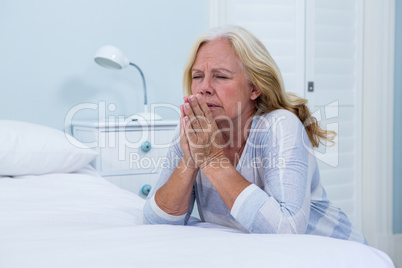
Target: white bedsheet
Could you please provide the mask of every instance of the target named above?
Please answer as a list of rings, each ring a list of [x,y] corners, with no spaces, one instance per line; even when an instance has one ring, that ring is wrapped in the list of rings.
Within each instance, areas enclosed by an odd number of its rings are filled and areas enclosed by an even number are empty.
[[[301,235],[258,235],[241,233],[235,230],[204,223],[192,223],[192,226],[142,225],[142,207],[145,201],[133,194],[122,190],[102,179],[89,169],[73,174],[53,174],[38,176],[25,176],[12,178],[0,177],[0,268],[17,267],[338,267],[393,267],[392,262],[386,254],[371,247],[353,242],[317,236]]]

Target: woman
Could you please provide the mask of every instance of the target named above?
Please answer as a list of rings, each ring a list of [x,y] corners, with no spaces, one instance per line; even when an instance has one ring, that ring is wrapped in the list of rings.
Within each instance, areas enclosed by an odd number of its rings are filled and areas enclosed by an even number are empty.
[[[170,160],[169,167],[163,169],[156,185],[147,200],[144,210],[144,222],[152,224],[186,224],[196,199],[201,220],[240,229],[252,233],[292,233],[320,235],[366,243],[364,236],[354,228],[344,213],[329,202],[322,186],[316,160],[310,148],[332,141],[336,134],[322,130],[307,108],[306,100],[285,92],[279,69],[262,43],[246,30],[236,25],[209,30],[197,40],[190,54],[183,80],[185,97],[180,122],[180,144],[175,144],[169,149],[168,156]]]

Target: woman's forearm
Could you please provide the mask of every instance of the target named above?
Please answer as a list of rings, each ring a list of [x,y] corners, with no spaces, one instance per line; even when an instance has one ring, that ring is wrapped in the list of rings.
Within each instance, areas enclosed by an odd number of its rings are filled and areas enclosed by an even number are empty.
[[[231,210],[235,201],[240,193],[251,184],[251,183],[244,178],[235,168],[230,162],[228,158],[222,158],[209,162],[202,170],[205,175],[209,180],[215,188],[225,203],[229,210]]]
[[[300,200],[296,192],[288,196],[289,200],[280,202],[268,194],[257,186],[248,188],[252,184],[241,175],[228,160],[222,160],[209,163],[202,171],[213,185],[225,203],[233,217],[247,230],[251,233],[305,233],[308,224],[309,210],[309,196],[305,196],[301,203],[290,200],[293,198]],[[242,195],[241,201],[236,201],[240,194]],[[234,207],[235,202],[241,202],[236,204],[236,209]],[[248,191],[243,192],[247,187]]]
[[[190,203],[190,199],[196,175],[198,171],[198,168],[195,169],[187,166],[185,162],[181,160],[171,175],[168,181],[161,187],[156,191],[155,196],[155,201],[159,208],[168,214],[176,216],[184,215],[189,209]]]

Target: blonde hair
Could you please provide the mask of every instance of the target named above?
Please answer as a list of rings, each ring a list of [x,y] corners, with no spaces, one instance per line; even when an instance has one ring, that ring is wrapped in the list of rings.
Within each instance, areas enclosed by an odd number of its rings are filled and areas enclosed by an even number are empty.
[[[183,78],[183,91],[184,95],[191,95],[192,75],[192,68],[199,48],[204,44],[210,41],[218,39],[223,39],[229,42],[243,65],[247,79],[254,86],[261,92],[255,103],[257,109],[263,114],[279,109],[285,109],[291,112],[297,116],[303,124],[311,142],[314,147],[318,147],[320,143],[326,145],[323,140],[333,143],[336,133],[332,131],[328,131],[321,129],[316,118],[311,116],[310,112],[306,104],[307,100],[300,97],[293,93],[285,92],[282,76],[277,65],[265,47],[255,36],[245,29],[239,26],[228,25],[224,27],[213,28],[204,33],[197,39],[190,52],[185,68]]]

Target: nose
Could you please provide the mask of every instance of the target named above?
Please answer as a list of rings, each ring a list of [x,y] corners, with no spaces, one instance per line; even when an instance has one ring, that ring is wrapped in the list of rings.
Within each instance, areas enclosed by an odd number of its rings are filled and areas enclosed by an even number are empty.
[[[210,78],[206,77],[204,77],[200,85],[199,89],[197,93],[201,94],[202,95],[212,95],[214,92],[212,84],[212,80]]]

